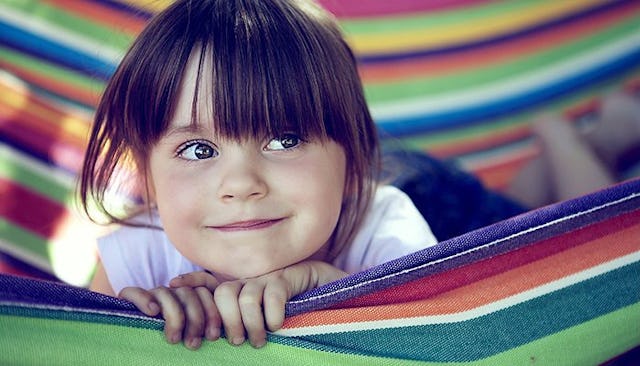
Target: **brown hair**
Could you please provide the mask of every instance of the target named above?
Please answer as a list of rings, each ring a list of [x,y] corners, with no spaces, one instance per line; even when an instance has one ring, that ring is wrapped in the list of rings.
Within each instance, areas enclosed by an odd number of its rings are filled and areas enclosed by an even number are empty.
[[[146,175],[146,161],[151,148],[164,135],[173,114],[186,64],[196,49],[201,49],[198,78],[204,73],[210,73],[212,80],[213,129],[222,137],[240,139],[256,136],[267,136],[292,129],[304,137],[335,140],[345,150],[347,164],[345,198],[340,219],[333,235],[332,258],[352,239],[371,201],[379,168],[379,152],[376,129],[367,107],[354,56],[333,18],[312,2],[297,0],[179,0],[154,17],[134,42],[108,84],[97,109],[81,175],[79,191],[84,210],[94,220],[89,208],[93,201],[110,222],[126,224],[131,215],[120,217],[105,205],[105,194],[115,181],[114,174],[128,160],[133,161],[143,179]],[[207,54],[214,60],[212,70],[203,66]]]

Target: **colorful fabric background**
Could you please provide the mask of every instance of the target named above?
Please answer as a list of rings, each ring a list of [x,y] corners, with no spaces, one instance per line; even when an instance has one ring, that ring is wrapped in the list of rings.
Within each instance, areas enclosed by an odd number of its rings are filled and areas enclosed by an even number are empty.
[[[640,84],[640,2],[634,1],[573,0],[569,1],[413,0],[321,0],[322,4],[337,15],[360,61],[368,101],[386,143],[400,142],[411,148],[427,151],[438,158],[454,159],[493,188],[502,189],[525,163],[538,153],[529,136],[528,122],[540,111],[553,111],[576,119],[597,112],[598,101],[605,92],[621,89],[635,92]],[[151,15],[166,6],[168,0],[1,0],[0,5],[0,252],[0,271],[25,275],[51,276],[73,284],[87,284],[96,256],[91,243],[100,230],[76,213],[73,193],[87,133],[100,92],[129,44]]]
[[[287,305],[284,329],[268,336],[269,343],[262,349],[230,346],[224,339],[206,343],[196,353],[180,345],[170,345],[163,339],[162,320],[142,316],[130,303],[79,288],[0,274],[0,364],[7,365],[148,365],[460,365],[597,365],[627,352],[617,365],[634,365],[640,350],[640,261],[640,179],[584,197],[523,214],[494,225],[445,241],[438,245],[326,285],[295,297]]]

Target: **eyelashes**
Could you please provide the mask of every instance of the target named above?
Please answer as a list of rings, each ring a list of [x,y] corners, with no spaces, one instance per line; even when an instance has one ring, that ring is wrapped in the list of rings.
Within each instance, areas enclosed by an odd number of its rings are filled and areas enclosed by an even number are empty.
[[[221,154],[217,146],[208,140],[196,139],[187,141],[180,145],[176,150],[175,156],[184,160],[193,161],[203,160],[215,158]],[[262,150],[268,152],[283,152],[295,150],[301,146],[306,142],[298,135],[294,133],[285,133],[273,138],[272,138],[263,146]]]
[[[219,152],[215,146],[211,142],[204,140],[191,140],[193,141],[188,141],[179,146],[176,152],[176,156],[186,160],[201,160],[213,158],[217,157],[219,154]]]
[[[267,144],[263,149],[266,151],[278,151],[294,149],[304,142],[298,135],[291,133],[286,133],[281,135],[270,140]]]

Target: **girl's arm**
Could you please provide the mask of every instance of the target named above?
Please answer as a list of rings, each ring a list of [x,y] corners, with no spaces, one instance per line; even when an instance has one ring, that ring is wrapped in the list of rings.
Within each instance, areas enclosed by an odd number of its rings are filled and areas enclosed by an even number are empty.
[[[105,294],[111,296],[116,296],[109,281],[101,261],[98,261],[95,273],[93,277],[89,288],[93,291]]]

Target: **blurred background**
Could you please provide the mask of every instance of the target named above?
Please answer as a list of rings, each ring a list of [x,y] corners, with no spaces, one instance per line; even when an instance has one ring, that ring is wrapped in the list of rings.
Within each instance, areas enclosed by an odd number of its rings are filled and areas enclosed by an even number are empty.
[[[368,102],[385,144],[398,145],[453,162],[479,178],[487,187],[505,193],[524,167],[540,155],[540,147],[532,136],[531,122],[542,114],[552,115],[585,129],[598,118],[603,99],[614,92],[637,97],[640,86],[640,1],[566,0],[557,1],[427,0],[320,0],[321,4],[337,16],[357,56]],[[95,238],[102,230],[83,218],[74,202],[75,181],[95,106],[106,83],[131,41],[154,13],[166,6],[171,0],[0,0],[0,272],[60,280],[78,285],[86,285],[95,264]]]

